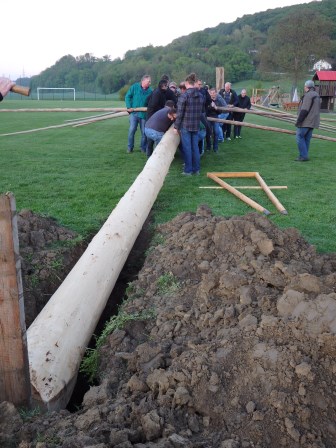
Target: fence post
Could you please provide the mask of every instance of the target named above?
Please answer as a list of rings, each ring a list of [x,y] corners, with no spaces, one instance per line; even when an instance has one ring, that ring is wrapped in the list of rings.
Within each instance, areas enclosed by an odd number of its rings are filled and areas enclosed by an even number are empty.
[[[0,195],[0,401],[9,401],[16,405],[30,406],[30,386],[26,328],[25,321],[24,305],[20,258],[15,198],[12,193]]]

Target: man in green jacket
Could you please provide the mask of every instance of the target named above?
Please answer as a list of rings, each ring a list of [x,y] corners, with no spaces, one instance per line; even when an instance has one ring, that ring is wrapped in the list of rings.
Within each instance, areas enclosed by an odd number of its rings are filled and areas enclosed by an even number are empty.
[[[320,123],[320,98],[318,94],[315,90],[314,82],[311,80],[306,80],[304,87],[304,94],[301,99],[299,104],[297,120],[295,126],[297,127],[296,136],[296,140],[299,153],[299,157],[295,160],[299,162],[309,161],[308,154],[310,142],[314,128],[318,128]]]
[[[152,91],[151,86],[151,79],[150,75],[144,75],[141,79],[141,81],[133,84],[129,89],[126,94],[125,98],[126,106],[130,115],[129,116],[130,125],[128,135],[128,147],[127,152],[132,153],[134,149],[134,137],[138,127],[140,124],[141,136],[141,142],[140,146],[142,151],[146,154],[147,140],[144,130],[146,118],[146,112],[142,112],[132,111],[132,109],[142,107],[146,107],[147,102],[147,98],[151,95]]]

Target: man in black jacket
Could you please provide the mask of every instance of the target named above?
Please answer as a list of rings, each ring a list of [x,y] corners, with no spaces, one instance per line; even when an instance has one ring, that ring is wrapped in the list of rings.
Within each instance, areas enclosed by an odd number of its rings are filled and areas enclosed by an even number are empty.
[[[241,93],[238,96],[238,107],[242,109],[245,109],[250,110],[251,108],[251,103],[250,99],[247,95],[246,89],[242,89]],[[233,116],[234,121],[236,121],[243,122],[243,121],[245,117],[245,113],[241,112],[235,112],[234,111]],[[234,138],[238,139],[241,138],[241,130],[242,126],[234,126]]]

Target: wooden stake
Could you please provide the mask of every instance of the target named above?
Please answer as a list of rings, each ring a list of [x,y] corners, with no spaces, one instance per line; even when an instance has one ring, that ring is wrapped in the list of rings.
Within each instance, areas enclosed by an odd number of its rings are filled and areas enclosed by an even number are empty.
[[[27,339],[25,321],[20,259],[15,200],[13,194],[9,193],[0,197],[0,292],[0,324],[1,332],[0,355],[0,401],[9,401],[17,405],[30,406],[30,386],[27,345]]]

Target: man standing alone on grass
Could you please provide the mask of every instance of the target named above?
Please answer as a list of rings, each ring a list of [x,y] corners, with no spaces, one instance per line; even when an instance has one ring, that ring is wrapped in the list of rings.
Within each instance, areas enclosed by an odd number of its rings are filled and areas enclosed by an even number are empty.
[[[297,120],[295,124],[297,128],[296,133],[296,140],[299,153],[299,157],[295,160],[299,162],[304,162],[309,160],[308,155],[310,142],[314,128],[318,128],[320,123],[320,98],[318,94],[315,90],[314,82],[311,80],[306,80],[304,87],[304,94],[301,98],[299,103]]]
[[[126,107],[130,115],[129,116],[130,125],[128,135],[128,147],[127,152],[132,153],[134,149],[134,137],[138,127],[140,124],[141,136],[141,140],[140,149],[146,154],[147,140],[144,130],[146,118],[146,112],[135,112],[131,110],[139,107],[146,107],[146,102],[147,98],[151,95],[152,91],[150,87],[151,83],[151,77],[148,75],[144,75],[141,79],[141,81],[132,85],[127,92],[125,96]]]

